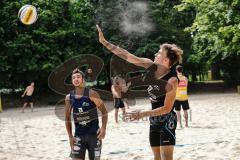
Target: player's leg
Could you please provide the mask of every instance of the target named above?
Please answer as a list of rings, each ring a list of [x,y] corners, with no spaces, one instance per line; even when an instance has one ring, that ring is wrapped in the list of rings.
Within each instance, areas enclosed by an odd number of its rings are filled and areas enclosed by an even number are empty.
[[[115,114],[114,115],[115,119],[115,123],[118,123],[118,110],[120,109],[116,108],[115,109]]]
[[[76,142],[74,143],[73,150],[71,150],[70,156],[72,159],[73,160],[85,160],[86,147],[84,142],[84,138],[86,137],[76,137]]]
[[[31,110],[33,113],[33,102],[30,103]]]
[[[172,114],[172,115],[164,126],[164,127],[161,128],[160,148],[161,152],[161,160],[173,160],[173,154],[174,146],[176,142],[175,132],[177,123],[176,115],[174,114]]]
[[[179,127],[182,128],[182,124],[181,115],[180,111],[176,111],[178,124]]]
[[[184,115],[185,123],[185,127],[189,127],[188,122],[188,110],[190,109],[189,106],[188,100],[184,101],[183,100],[182,107],[183,105]]]
[[[154,157],[154,160],[161,160],[161,157],[160,146],[156,147],[151,147]]]
[[[24,113],[24,109],[25,109],[28,103],[25,102],[23,105],[22,109],[22,113]]]
[[[125,121],[126,121],[126,117],[125,119],[126,115],[126,111],[125,107],[123,107],[121,108],[122,112],[122,120]]]
[[[155,160],[161,160],[160,144],[160,137],[161,137],[159,129],[157,129],[153,126],[150,126],[149,139],[150,145],[153,153],[154,159]]]
[[[123,102],[126,109],[129,109],[129,105],[126,97],[125,99],[124,97]]]
[[[180,126],[178,127],[182,128],[182,123],[180,109],[181,111],[181,102],[177,100],[176,100],[174,104],[174,107],[177,115],[177,119],[178,125],[176,126]]]
[[[114,106],[115,110],[114,115],[115,123],[118,124],[118,117],[119,103],[119,98],[114,98]]]
[[[166,146],[162,146],[160,147],[161,149],[161,160],[173,160],[173,155],[174,145],[170,145]]]
[[[89,160],[100,160],[101,155],[102,141],[100,140],[98,140],[97,135],[89,135],[88,138],[88,148]]]

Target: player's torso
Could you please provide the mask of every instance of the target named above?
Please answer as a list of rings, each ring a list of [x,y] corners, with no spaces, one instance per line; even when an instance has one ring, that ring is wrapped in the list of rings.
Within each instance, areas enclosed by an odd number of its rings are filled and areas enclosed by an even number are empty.
[[[116,92],[116,95],[114,92],[113,97],[116,98],[121,98],[122,94],[122,90],[120,85],[113,85],[113,87]]]
[[[97,109],[95,103],[88,97],[90,96],[83,95],[82,97],[78,98],[77,99],[74,94],[70,95],[72,109],[74,122],[75,126],[75,132],[77,132],[77,134],[81,134],[94,133],[98,130],[99,126],[98,116]]]
[[[185,76],[179,75],[178,74],[179,82],[177,89],[176,96],[176,100],[178,100],[183,101],[188,99],[187,90],[187,81]]]
[[[173,77],[176,77],[177,79],[177,76],[174,71],[173,72],[172,70],[163,77],[159,80],[159,84],[153,85],[149,85],[148,89],[147,89],[149,96],[151,102],[152,108],[153,109],[159,108],[164,106],[164,103],[167,92],[171,91],[167,89],[169,84],[168,81],[170,79]],[[159,116],[151,117],[150,118],[150,124],[153,125],[157,125],[162,124],[171,116],[169,115],[175,114],[172,112],[174,112],[172,108],[172,111],[168,114]]]
[[[32,96],[34,89],[34,87],[30,86],[29,85],[26,95],[28,96]]]

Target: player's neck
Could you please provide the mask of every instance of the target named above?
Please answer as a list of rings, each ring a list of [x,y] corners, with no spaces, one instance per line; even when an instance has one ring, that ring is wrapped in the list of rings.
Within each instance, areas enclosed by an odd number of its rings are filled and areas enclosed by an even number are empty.
[[[75,94],[78,95],[83,95],[84,89],[86,87],[82,86],[78,86],[80,87],[75,87]]]

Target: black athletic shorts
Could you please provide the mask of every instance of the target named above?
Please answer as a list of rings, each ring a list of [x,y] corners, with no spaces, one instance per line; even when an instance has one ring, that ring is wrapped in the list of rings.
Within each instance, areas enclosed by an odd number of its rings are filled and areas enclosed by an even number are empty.
[[[189,105],[188,100],[183,101],[175,100],[174,107],[176,111],[180,111],[181,109],[181,105],[183,109],[184,110],[188,110],[189,109]]]
[[[122,99],[120,98],[114,98],[114,108],[118,108],[116,109],[120,108],[124,108],[124,104]]]
[[[149,139],[151,147],[165,146],[168,145],[175,145],[176,142],[175,137],[175,133],[177,122],[177,118],[175,113],[174,113],[168,118],[165,123],[161,125],[150,125],[150,128]]]
[[[25,95],[24,98],[24,102],[27,103],[33,103],[33,98],[34,97]]]
[[[85,158],[85,154],[87,149],[88,150],[88,154],[89,160],[100,160],[101,152],[102,143],[100,139],[99,141],[96,134],[88,134],[80,136],[75,136],[76,140],[76,143],[74,144],[73,151],[71,151],[70,156],[72,158],[74,158],[84,160]]]

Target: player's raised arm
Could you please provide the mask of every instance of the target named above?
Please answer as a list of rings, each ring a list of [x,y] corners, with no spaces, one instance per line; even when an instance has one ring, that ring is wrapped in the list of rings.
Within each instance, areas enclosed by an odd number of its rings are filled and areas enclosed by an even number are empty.
[[[101,28],[97,25],[96,25],[99,35],[99,42],[103,44],[106,48],[114,54],[127,61],[130,63],[134,64],[134,65],[146,68],[149,68],[153,63],[153,61],[147,58],[144,58],[138,57],[130,53],[126,50],[107,41],[104,36],[102,30],[101,32]]]
[[[27,92],[29,89],[29,87],[27,87],[24,92],[21,96],[22,97],[24,97]]]

